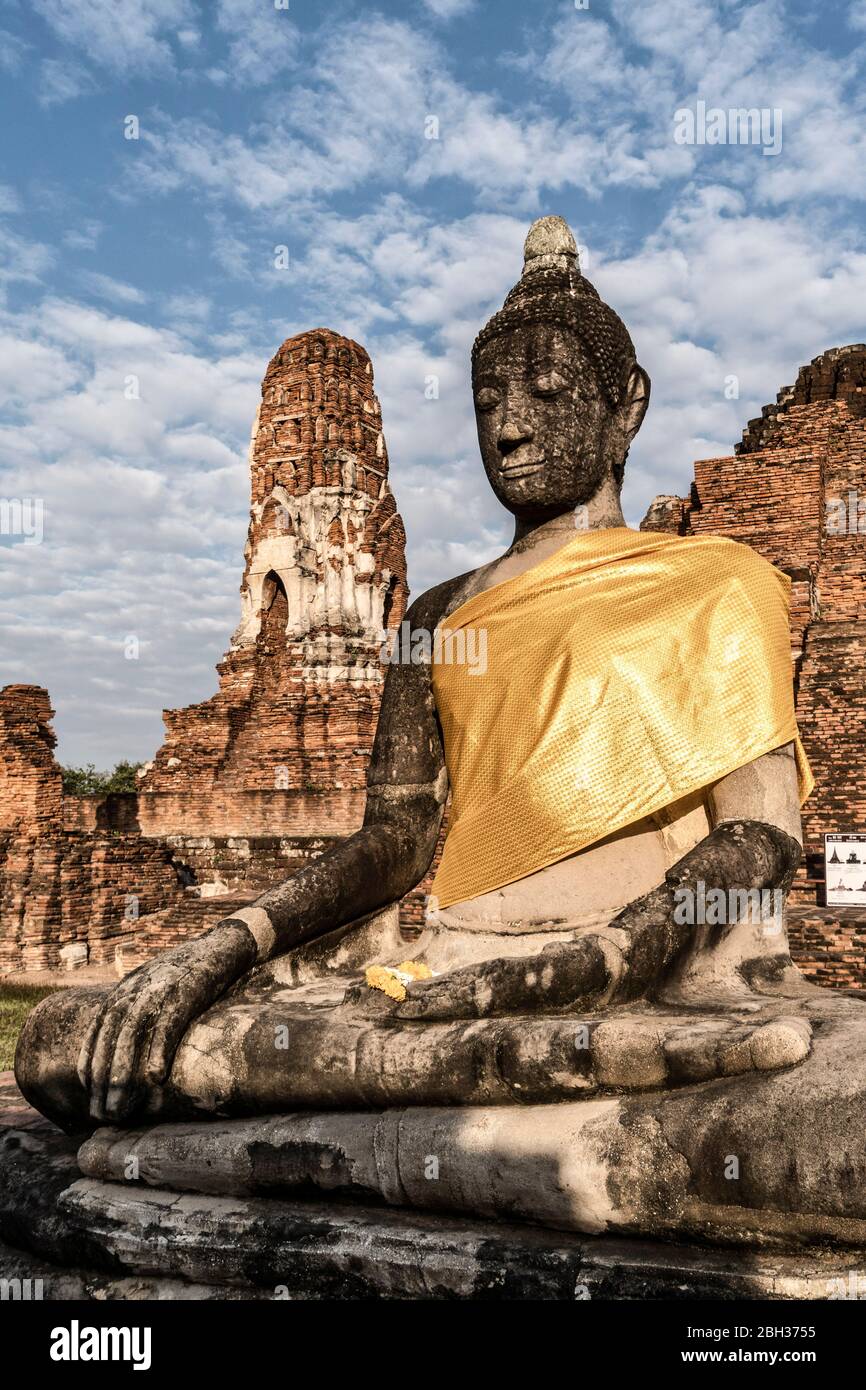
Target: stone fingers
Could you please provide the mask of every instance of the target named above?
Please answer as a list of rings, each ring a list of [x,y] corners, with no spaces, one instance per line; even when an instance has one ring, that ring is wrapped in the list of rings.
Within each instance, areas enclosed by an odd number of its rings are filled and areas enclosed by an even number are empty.
[[[464,968],[440,979],[416,982],[408,987],[407,999],[392,1010],[393,1014],[400,1019],[428,1021],[479,1017],[479,1008],[484,998],[484,980],[481,968],[472,966]],[[479,1001],[479,987],[482,996]]]
[[[205,971],[199,977],[177,963],[149,982],[133,999],[120,1023],[115,1039],[104,1108],[109,1119],[115,1121],[127,1118],[145,1086],[161,1084],[173,1060],[174,1050],[193,1018],[202,1011],[214,992],[213,983]]]
[[[194,1015],[187,1002],[181,999],[179,990],[175,988],[166,998],[149,1040],[148,1054],[144,1069],[144,1078],[147,1083],[157,1086],[165,1082],[172,1065],[177,1048]]]
[[[91,1116],[102,1121],[124,1118],[130,1112],[137,1065],[150,1038],[151,1026],[161,1011],[166,996],[178,979],[175,971],[160,961],[149,964],[141,975],[137,972],[122,982],[106,1001],[90,1031],[83,1053],[89,1052],[89,1069],[82,1081],[89,1095]]]
[[[143,1080],[142,1071],[142,1059],[147,1053],[153,1025],[164,1009],[166,1001],[160,1000],[158,1005],[145,991],[130,1005],[120,1023],[114,1042],[103,1107],[106,1118],[112,1122],[124,1121],[128,1117],[140,1095]]]
[[[82,1086],[89,1094],[91,1087],[94,1054],[106,1019],[120,997],[133,997],[134,991],[130,990],[129,982],[134,976],[129,976],[121,984],[110,990],[105,1000],[97,1012],[86,1034],[78,1054],[77,1065],[77,1073]]]
[[[89,1093],[89,1107],[92,1118],[105,1122],[110,1118],[107,1106],[109,1086],[113,1085],[115,1093],[115,1107],[119,1110],[117,1091],[120,1077],[115,1066],[115,1051],[117,1039],[131,1010],[135,1010],[138,1000],[136,996],[124,996],[110,1003],[100,1024],[94,1045],[90,1064]]]
[[[79,1051],[76,1068],[78,1077],[82,1086],[89,1095],[92,1055],[105,1013],[105,1005],[98,1010],[93,1022],[89,1026]]]

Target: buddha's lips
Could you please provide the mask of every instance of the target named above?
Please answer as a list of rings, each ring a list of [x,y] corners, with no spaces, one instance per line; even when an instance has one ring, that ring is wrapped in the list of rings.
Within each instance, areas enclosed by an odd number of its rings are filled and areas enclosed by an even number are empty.
[[[537,461],[514,463],[510,465],[502,465],[499,471],[501,477],[512,479],[530,475],[542,469],[544,465],[544,460]]]

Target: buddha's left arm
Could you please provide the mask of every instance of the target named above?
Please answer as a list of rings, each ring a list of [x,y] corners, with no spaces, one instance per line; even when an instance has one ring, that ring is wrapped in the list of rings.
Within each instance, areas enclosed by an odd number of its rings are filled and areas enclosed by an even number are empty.
[[[732,772],[713,787],[708,798],[713,830],[668,871],[664,883],[651,893],[627,906],[610,925],[627,933],[628,942],[622,975],[615,992],[619,998],[634,998],[646,992],[683,950],[695,928],[688,923],[678,923],[672,905],[697,896],[701,884],[705,892],[717,888],[727,895],[732,890],[788,890],[803,853],[798,778],[793,744],[787,744]]]
[[[676,905],[690,892],[720,890],[788,890],[802,855],[798,785],[793,745],[786,745],[733,772],[713,787],[709,797],[712,831],[669,870],[664,881],[649,893],[627,905],[604,930],[589,933],[572,942],[547,946],[536,957],[494,960],[458,970],[435,981],[410,986],[407,1000],[394,1010],[398,1016],[412,1018],[480,1017],[493,1014],[576,1008],[640,997],[659,982],[687,945],[695,927],[677,920]]]

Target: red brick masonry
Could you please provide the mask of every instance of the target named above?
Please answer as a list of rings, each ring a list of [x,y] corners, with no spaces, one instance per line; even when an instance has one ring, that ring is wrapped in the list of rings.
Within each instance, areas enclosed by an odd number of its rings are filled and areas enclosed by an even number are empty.
[[[816,777],[816,787],[804,809],[805,865],[795,886],[790,922],[793,951],[802,967],[816,980],[841,986],[866,986],[863,911],[822,908],[824,832],[866,831],[866,422],[866,344],[827,351],[800,371],[796,384],[781,391],[775,405],[766,407],[760,420],[751,421],[733,458],[698,460],[689,498],[657,497],[641,526],[686,534],[719,533],[752,545],[792,578],[792,648],[799,727]]]

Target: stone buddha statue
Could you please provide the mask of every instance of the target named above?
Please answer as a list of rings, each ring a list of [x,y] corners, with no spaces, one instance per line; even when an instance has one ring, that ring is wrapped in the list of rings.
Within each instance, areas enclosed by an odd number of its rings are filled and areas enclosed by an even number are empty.
[[[569,226],[555,216],[538,221],[526,237],[524,274],[473,346],[472,376],[480,450],[490,487],[514,518],[514,539],[502,557],[426,592],[407,615],[413,631],[432,639],[415,647],[416,658],[389,665],[369,774],[364,826],[288,880],[214,929],[148,962],[113,987],[64,990],[44,1000],[29,1017],[15,1060],[20,1089],[45,1114],[71,1129],[103,1128],[83,1149],[82,1169],[116,1176],[118,1134],[133,1121],[151,1126],[136,1149],[154,1162],[152,1181],[190,1183],[167,1170],[168,1155],[208,1125],[223,1154],[238,1144],[238,1117],[269,1117],[269,1141],[294,1154],[281,1171],[292,1182],[354,1187],[392,1202],[520,1214],[589,1231],[660,1223],[707,1230],[707,1212],[733,1202],[754,1212],[821,1190],[817,1171],[791,1196],[782,1173],[732,1197],[721,1178],[722,1157],[778,1116],[769,1145],[788,1174],[797,1096],[807,1105],[806,1128],[816,1123],[828,1062],[810,1072],[813,1024],[846,1056],[866,1023],[861,1004],[810,987],[790,963],[781,905],[801,857],[800,803],[811,781],[794,720],[785,578],[748,548],[720,537],[682,538],[626,528],[619,500],[628,449],[648,409],[650,386],[626,328],[582,274]],[[451,816],[427,920],[419,940],[400,937],[396,906],[432,863],[447,797]],[[448,1177],[424,1184],[423,1155],[446,1153]],[[847,1196],[821,1209],[842,1219],[862,1214]],[[310,1154],[340,1152],[336,1177]],[[147,1134],[173,1133],[173,1145],[147,1150]],[[689,1192],[704,1214],[687,1219]]]

